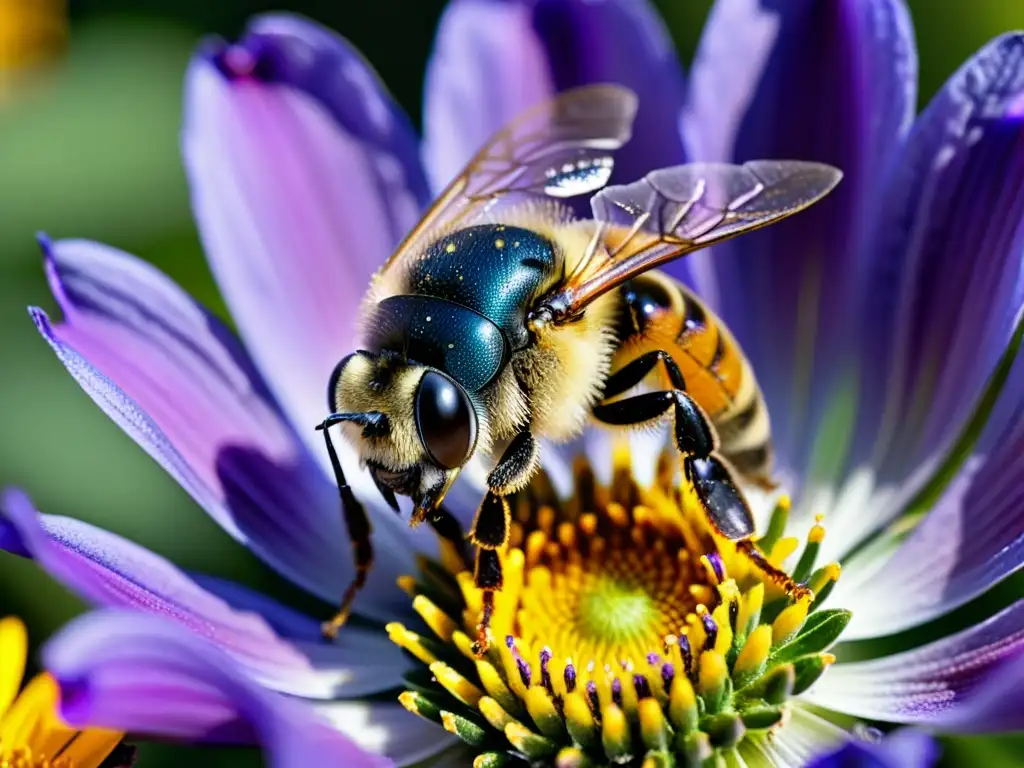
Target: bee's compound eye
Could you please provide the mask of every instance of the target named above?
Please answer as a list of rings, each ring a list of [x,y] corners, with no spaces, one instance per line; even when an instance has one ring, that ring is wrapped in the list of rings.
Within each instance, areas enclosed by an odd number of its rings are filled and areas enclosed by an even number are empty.
[[[416,420],[421,442],[429,457],[436,465],[444,469],[452,469],[462,466],[468,458],[476,439],[476,414],[463,389],[444,374],[428,370],[421,379],[416,396]]]

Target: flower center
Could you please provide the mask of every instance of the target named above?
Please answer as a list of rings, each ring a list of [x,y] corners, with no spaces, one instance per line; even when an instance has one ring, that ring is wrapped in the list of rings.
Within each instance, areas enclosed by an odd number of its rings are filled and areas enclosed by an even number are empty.
[[[664,624],[658,601],[638,585],[620,581],[616,578],[608,575],[591,575],[590,583],[581,585],[575,619],[579,630],[578,644],[588,641],[606,640],[616,646],[623,646],[641,639]]]
[[[434,720],[480,751],[476,766],[500,765],[509,748],[534,765],[605,765],[696,764],[783,724],[788,699],[813,683],[834,659],[826,651],[850,618],[847,611],[817,610],[838,577],[838,564],[813,568],[824,530],[816,523],[791,575],[814,592],[794,601],[735,546],[711,531],[702,511],[689,506],[666,471],[652,489],[639,489],[630,479],[627,457],[621,457],[610,489],[597,485],[585,464],[577,468],[576,497],[563,504],[546,495],[543,477],[513,501],[514,519],[508,546],[502,555],[505,584],[496,597],[491,625],[494,639],[484,659],[473,657],[472,640],[483,602],[470,568],[448,552],[447,566],[424,560],[419,576],[403,577],[401,584],[414,597],[413,606],[436,638],[396,623],[387,626],[391,639],[430,667],[427,675],[412,674],[400,701],[413,713]],[[789,509],[785,499],[779,503],[767,532],[756,544],[772,565],[779,566],[800,547],[798,540],[781,536]]]

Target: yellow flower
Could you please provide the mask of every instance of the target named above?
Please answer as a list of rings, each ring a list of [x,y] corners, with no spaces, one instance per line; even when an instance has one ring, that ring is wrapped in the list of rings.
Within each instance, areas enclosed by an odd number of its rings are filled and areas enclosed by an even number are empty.
[[[410,687],[398,699],[408,710],[447,729],[476,750],[475,768],[504,766],[509,749],[534,764],[571,768],[615,765],[680,766],[760,764],[775,735],[800,713],[795,698],[808,689],[836,659],[827,650],[849,621],[849,611],[820,608],[840,574],[836,562],[815,568],[825,528],[815,523],[790,576],[809,587],[810,595],[787,594],[776,579],[711,529],[702,508],[687,502],[674,481],[671,453],[664,457],[654,486],[642,489],[631,476],[629,452],[616,453],[616,468],[610,487],[599,484],[585,460],[576,467],[575,496],[565,501],[553,496],[543,474],[514,500],[510,540],[502,556],[504,583],[494,600],[491,646],[480,659],[472,651],[483,596],[457,553],[444,551],[444,563],[423,559],[419,573],[399,579],[428,631],[420,632],[395,622],[386,626],[391,640],[428,667],[406,676]],[[767,562],[777,568],[800,548],[799,540],[782,536],[789,509],[788,497],[781,497],[758,548]]]
[[[57,713],[59,690],[53,678],[47,674],[39,674],[18,695],[25,669],[27,646],[27,635],[23,623],[15,617],[0,618],[0,768],[97,768],[113,752],[123,737],[122,733],[97,729],[78,731],[68,727],[60,719]]]
[[[33,70],[54,59],[63,52],[67,38],[67,0],[0,0],[0,98],[17,84],[16,78],[24,72]]]

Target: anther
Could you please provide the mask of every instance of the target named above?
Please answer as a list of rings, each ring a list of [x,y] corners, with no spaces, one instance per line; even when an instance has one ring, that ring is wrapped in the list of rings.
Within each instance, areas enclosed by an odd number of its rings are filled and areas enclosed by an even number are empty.
[[[649,683],[645,675],[641,674],[634,674],[633,679],[634,686],[638,699],[643,699],[651,696],[651,691]]]
[[[670,690],[675,676],[674,666],[670,663],[664,663],[661,668],[661,675],[664,686],[666,690]]]
[[[621,681],[616,677],[611,684],[611,693],[613,702],[619,707],[623,707],[623,694]]]
[[[577,677],[575,668],[571,659],[568,659],[564,670],[563,677],[567,692],[571,693],[576,689]]]

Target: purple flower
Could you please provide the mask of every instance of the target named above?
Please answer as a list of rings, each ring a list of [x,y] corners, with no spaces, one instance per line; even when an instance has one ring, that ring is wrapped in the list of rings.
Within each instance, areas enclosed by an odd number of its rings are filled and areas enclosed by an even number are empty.
[[[721,311],[752,361],[767,396],[786,484],[796,501],[788,531],[803,532],[820,512],[830,533],[819,546],[823,561],[843,559],[843,576],[828,599],[854,613],[843,639],[886,636],[945,615],[1020,568],[1024,545],[1024,361],[1017,360],[1024,295],[1024,35],[998,37],[967,62],[915,120],[916,54],[907,11],[899,0],[774,2],[719,0],[707,26],[685,100],[682,74],[657,15],[640,0],[453,0],[444,16],[428,75],[423,143],[357,52],[332,33],[293,16],[261,16],[237,45],[209,44],[188,69],[183,149],[202,239],[241,340],[161,273],[126,254],[86,241],[42,241],[45,266],[64,321],[30,310],[39,330],[77,381],[228,533],[292,581],[327,601],[335,602],[354,571],[325,454],[312,426],[323,417],[325,386],[333,366],[354,344],[356,309],[369,279],[440,188],[480,142],[520,108],[573,84],[614,79],[641,96],[637,128],[615,169],[618,182],[689,158],[738,161],[764,157],[827,161],[843,169],[846,181],[825,202],[789,221],[673,266]],[[94,615],[72,625],[47,648],[46,665],[65,687],[69,721],[192,740],[260,740],[278,765],[304,765],[305,735],[342,763],[361,748],[405,764],[440,753],[456,739],[436,725],[409,715],[393,695],[411,666],[380,624],[417,618],[395,580],[416,570],[416,554],[438,554],[428,531],[412,531],[384,505],[351,451],[342,451],[346,474],[373,515],[377,565],[354,610],[368,621],[346,626],[336,645],[321,642],[317,621],[235,584],[184,572],[127,540],[73,519],[38,514],[18,492],[7,495],[0,545],[37,562],[93,604],[136,612]],[[747,763],[799,764],[845,734],[802,702],[872,720],[980,730],[1024,728],[1024,711],[1007,676],[1020,680],[1024,642],[1024,601],[973,627],[892,656],[838,663],[788,707],[771,740],[750,736],[738,745]],[[464,521],[478,502],[478,489],[463,482],[449,499]],[[468,741],[477,732],[449,718],[444,724]],[[806,607],[776,624],[801,627]],[[538,668],[519,667],[548,685],[544,658]],[[607,450],[588,436],[588,452],[609,459]],[[665,662],[664,684],[682,677]],[[710,616],[704,636],[723,637]]]
[[[807,764],[807,768],[931,768],[936,764],[939,754],[939,747],[927,734],[910,728],[904,728],[893,732],[882,739],[870,739],[852,740],[842,746],[816,757]]]

